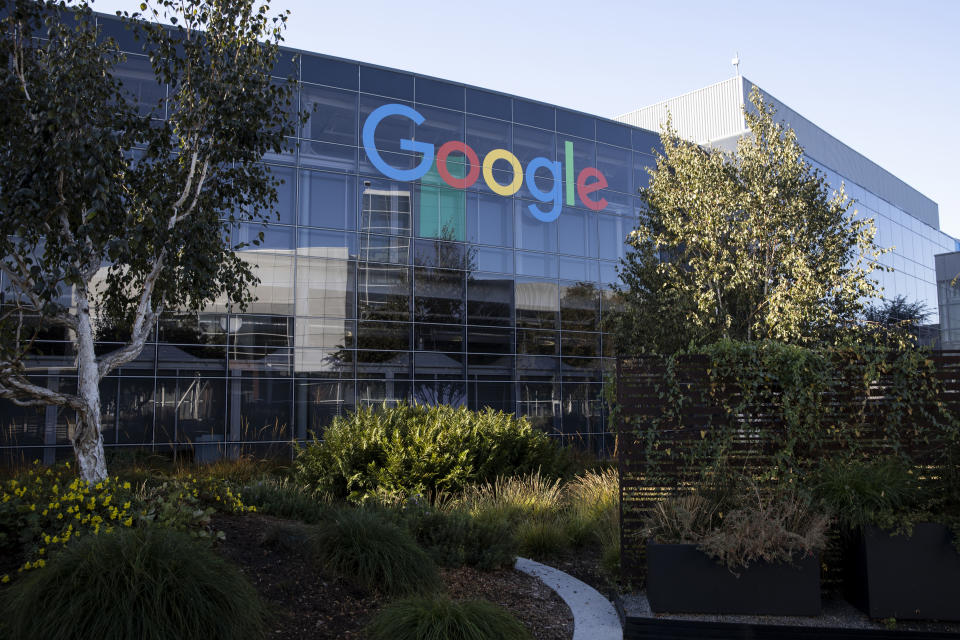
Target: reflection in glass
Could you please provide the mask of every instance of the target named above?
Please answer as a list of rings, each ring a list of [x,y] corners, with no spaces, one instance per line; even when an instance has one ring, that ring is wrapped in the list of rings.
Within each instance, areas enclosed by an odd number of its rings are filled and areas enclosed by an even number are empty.
[[[466,383],[462,379],[450,378],[442,375],[430,380],[418,379],[413,386],[412,401],[424,404],[443,404],[455,407],[467,405]]]
[[[489,408],[499,411],[514,412],[515,406],[514,392],[515,386],[513,382],[494,382],[484,381],[479,377],[471,377],[467,384],[468,394],[468,407],[473,410],[482,410]]]
[[[364,320],[358,323],[357,348],[363,350],[370,350],[371,352],[360,358],[360,362],[370,362],[374,360],[376,351],[383,351],[385,360],[393,356],[389,351],[410,350],[410,324],[400,322],[377,322]]]
[[[399,236],[385,236],[368,233],[360,233],[360,258],[365,261],[405,265],[410,263],[410,238]]]
[[[411,231],[412,196],[409,184],[380,180],[365,180],[362,184],[360,230],[364,232],[409,236]]]
[[[398,403],[408,401],[411,395],[411,383],[409,378],[395,377],[391,372],[374,378],[358,379],[357,384],[357,406],[394,406]]]
[[[341,174],[301,170],[300,175],[300,225],[352,230],[356,228],[356,199],[357,190],[355,177]]]
[[[517,278],[516,285],[516,327],[525,328],[558,329],[559,304],[558,295],[558,284],[554,282],[522,278]]]
[[[516,412],[518,416],[525,416],[536,427],[548,433],[554,433],[559,432],[560,424],[559,416],[560,412],[560,385],[547,381],[525,380],[517,383],[517,393]]]
[[[410,320],[410,309],[411,287],[409,267],[360,262],[358,266],[357,283],[358,313],[359,319],[406,321]]]
[[[356,262],[342,259],[307,258],[302,256],[297,258],[297,314],[304,316],[322,316],[338,318],[351,318],[356,316],[355,298],[357,289]]]
[[[301,108],[309,113],[309,120],[302,126],[301,138],[356,146],[358,142],[358,119],[357,96],[355,92],[303,84],[300,89]]]
[[[343,415],[356,408],[355,393],[355,384],[351,381],[330,381],[296,380],[295,412],[297,429],[296,437],[302,440],[312,434],[321,438],[324,430],[334,417]]]
[[[491,354],[514,354],[514,328],[477,327],[467,325],[467,349],[468,353]]]
[[[470,193],[468,199],[467,215],[468,221],[468,240],[473,243],[512,247],[514,243],[514,227],[513,204],[511,199],[500,196],[475,193]]]
[[[448,379],[454,379],[462,382],[464,378],[464,359],[462,354],[450,354],[435,352],[416,352],[414,356],[414,377],[419,380],[431,380],[439,378]]]
[[[580,282],[576,283],[565,283],[560,288],[561,328],[565,330],[580,331],[597,331],[600,326],[600,292],[595,284],[588,282]]]
[[[459,325],[425,324],[415,324],[414,329],[414,345],[416,350],[421,351],[462,352],[464,348],[463,327]]]
[[[417,322],[462,323],[464,319],[464,272],[455,270],[414,267],[415,279],[414,317]]]
[[[540,355],[556,355],[560,353],[560,337],[557,331],[542,331],[526,329],[517,329],[517,353],[521,354]]]

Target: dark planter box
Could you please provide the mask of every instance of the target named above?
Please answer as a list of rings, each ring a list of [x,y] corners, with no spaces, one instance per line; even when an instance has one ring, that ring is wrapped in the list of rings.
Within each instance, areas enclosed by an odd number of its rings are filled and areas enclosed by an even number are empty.
[[[848,597],[872,618],[893,618],[907,620],[927,620],[960,621],[960,555],[953,546],[950,531],[943,524],[921,523],[914,525],[912,535],[894,535],[875,527],[867,527],[859,541],[855,543],[851,570],[847,577]]]
[[[659,613],[704,613],[760,615],[793,615],[816,616],[821,610],[819,558],[812,556],[801,559],[792,564],[757,563],[735,574],[690,544],[660,544],[649,542],[647,546],[647,595],[652,611]]]

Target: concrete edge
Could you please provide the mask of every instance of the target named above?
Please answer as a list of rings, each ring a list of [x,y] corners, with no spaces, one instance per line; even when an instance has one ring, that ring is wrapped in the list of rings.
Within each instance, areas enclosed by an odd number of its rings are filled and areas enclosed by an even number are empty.
[[[620,616],[612,603],[595,589],[583,582],[555,568],[524,558],[518,557],[514,565],[517,570],[539,579],[561,597],[570,608],[574,618],[574,629],[573,640],[623,640],[623,631]]]

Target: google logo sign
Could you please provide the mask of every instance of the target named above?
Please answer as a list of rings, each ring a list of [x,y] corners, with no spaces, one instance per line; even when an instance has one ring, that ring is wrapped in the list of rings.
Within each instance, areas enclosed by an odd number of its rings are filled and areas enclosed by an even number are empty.
[[[375,133],[378,126],[384,119],[393,116],[406,117],[418,126],[426,120],[418,111],[405,105],[393,103],[384,105],[374,110],[365,121],[362,133],[363,146],[371,162],[386,177],[400,181],[412,181],[420,179],[429,171],[436,159],[437,172],[445,183],[456,189],[465,189],[476,183],[482,171],[484,181],[491,191],[502,196],[511,196],[519,190],[525,177],[528,189],[537,201],[551,204],[550,210],[543,211],[538,204],[529,204],[528,209],[535,218],[544,222],[553,222],[560,214],[564,203],[571,206],[575,205],[574,192],[585,207],[595,211],[603,210],[609,204],[605,198],[592,199],[591,195],[609,185],[605,177],[596,167],[583,168],[575,177],[573,141],[564,141],[564,163],[543,157],[537,157],[530,161],[525,171],[516,156],[508,150],[500,148],[489,151],[481,162],[477,154],[469,145],[459,141],[448,141],[435,150],[434,144],[404,138],[399,141],[402,150],[424,154],[414,169],[398,169],[385,162],[375,144]],[[451,174],[448,167],[449,156],[455,153],[463,155],[470,168],[462,179]],[[498,162],[509,165],[512,171],[512,178],[509,184],[501,184],[494,178],[493,167]],[[535,174],[541,169],[546,171],[552,179],[553,188],[549,191],[542,190],[535,184]]]

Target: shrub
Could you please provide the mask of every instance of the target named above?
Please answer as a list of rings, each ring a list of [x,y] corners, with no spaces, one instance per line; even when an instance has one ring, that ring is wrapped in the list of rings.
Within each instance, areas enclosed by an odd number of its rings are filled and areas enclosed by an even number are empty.
[[[112,477],[91,486],[77,478],[67,463],[61,466],[44,468],[35,465],[0,485],[0,572],[0,582],[9,582],[15,574],[3,573],[18,567],[18,573],[44,566],[49,555],[78,537],[135,525],[141,516],[142,510],[132,485]]]
[[[138,517],[141,521],[188,532],[195,537],[222,537],[222,532],[215,532],[211,524],[211,516],[215,513],[242,513],[256,511],[256,507],[245,505],[235,486],[228,481],[215,477],[197,477],[189,474],[180,477],[170,478],[160,476],[148,479],[139,487],[137,494],[140,504]]]
[[[419,545],[424,548],[434,561],[443,566],[472,566],[482,570],[489,570],[512,566],[517,554],[516,543],[510,529],[501,523],[476,519],[466,513],[454,510],[444,511],[414,507],[402,511],[401,520],[411,532]]]
[[[377,496],[391,495],[405,497],[419,493],[431,501],[443,493],[456,493],[469,484],[491,482],[501,475],[529,472],[539,469],[551,477],[566,473],[569,461],[566,452],[545,434],[532,428],[527,419],[488,409],[478,412],[443,405],[429,406],[415,404],[386,408],[362,408],[345,417],[337,417],[326,430],[322,441],[316,440],[298,452],[294,467],[299,481],[320,492],[359,503]]]
[[[330,509],[329,505],[320,502],[316,495],[302,487],[287,480],[268,479],[247,486],[242,489],[241,494],[244,503],[256,507],[258,512],[283,518],[294,519],[309,524],[317,523],[329,515]]]
[[[73,640],[81,638],[163,640],[174,638],[182,640],[239,640],[263,637],[265,610],[255,591],[236,568],[183,533],[156,527],[117,531],[81,538],[57,553],[43,571],[32,572],[12,586],[4,595],[4,613],[10,635],[21,640]]]
[[[310,548],[317,561],[329,570],[369,592],[378,591],[390,595],[428,592],[439,588],[440,583],[436,568],[428,555],[415,542],[409,532],[388,521],[380,514],[364,509],[344,508],[312,528],[310,536]]]
[[[441,596],[406,598],[386,606],[377,613],[367,629],[370,640],[514,640],[529,639],[530,635],[522,624],[511,614],[494,604],[483,600],[456,602]]]

